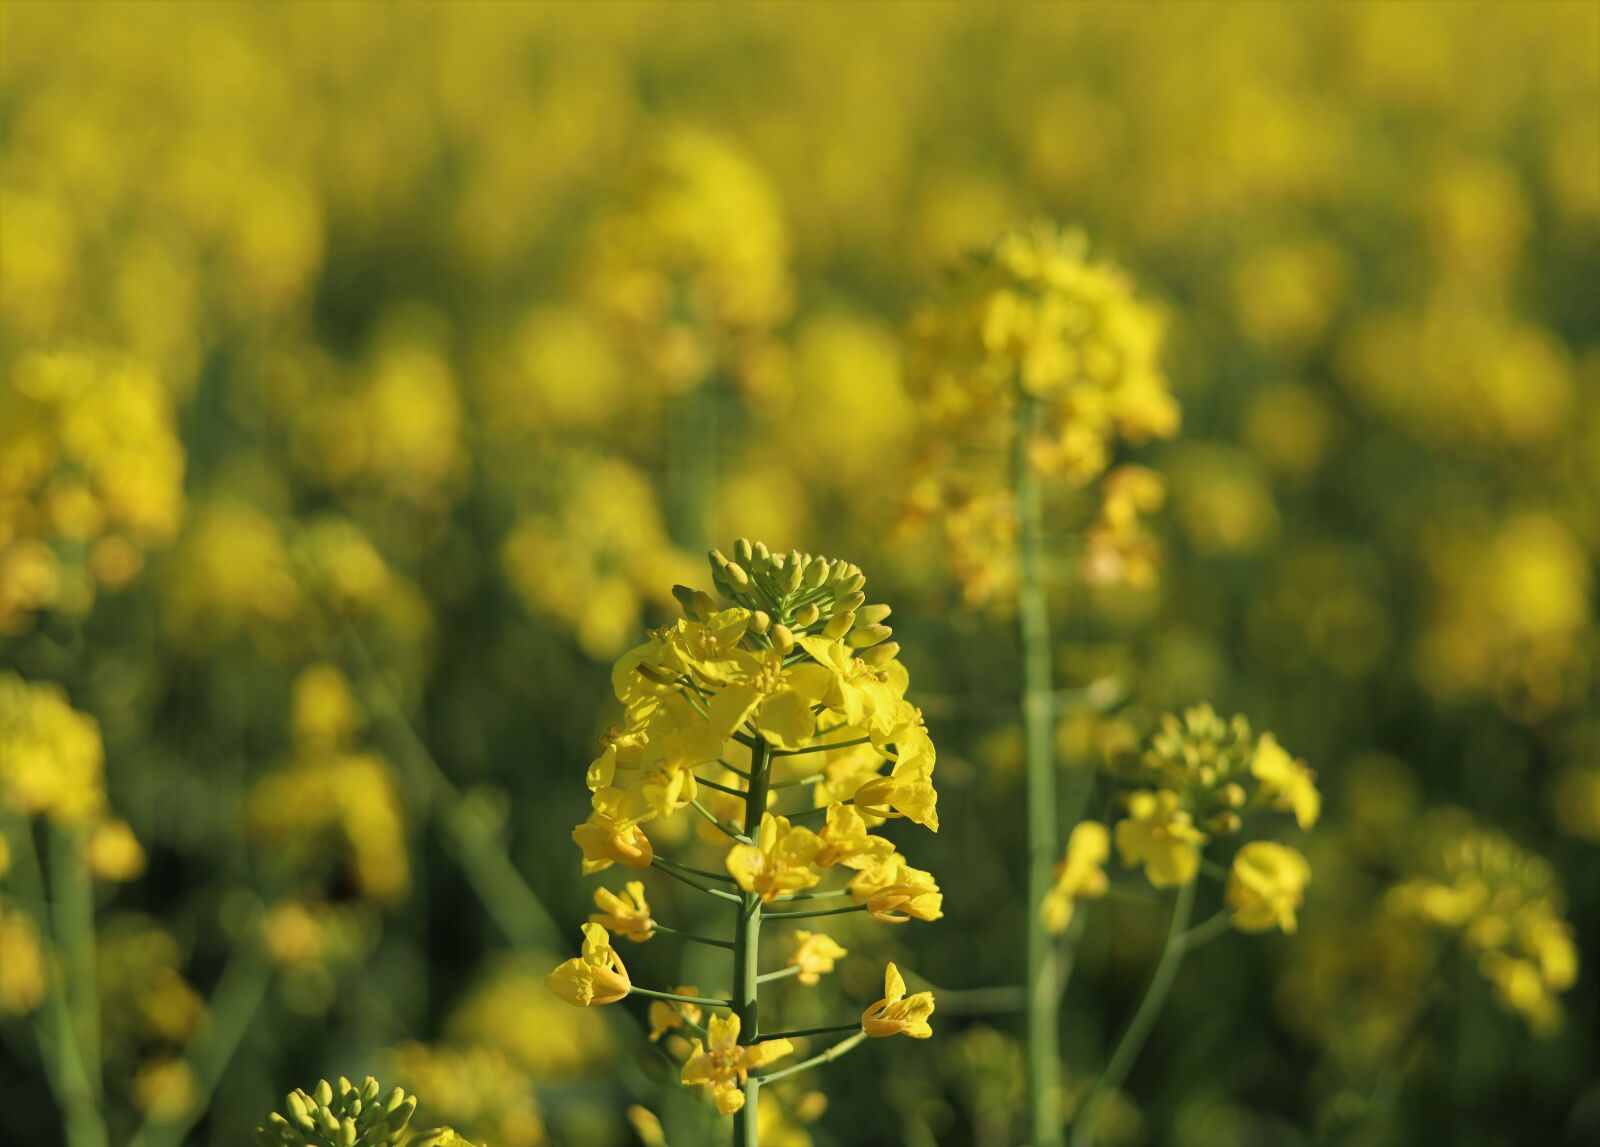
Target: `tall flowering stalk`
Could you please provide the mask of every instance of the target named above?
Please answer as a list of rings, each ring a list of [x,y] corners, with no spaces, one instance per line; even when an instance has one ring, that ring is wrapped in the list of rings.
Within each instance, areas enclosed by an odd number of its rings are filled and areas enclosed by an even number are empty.
[[[920,315],[914,328],[912,372],[922,385],[925,413],[940,443],[931,477],[919,485],[916,502],[943,522],[953,560],[974,603],[1015,591],[1026,773],[1027,880],[1026,1001],[1030,1141],[1038,1147],[1058,1147],[1063,1142],[1059,1008],[1074,935],[1058,942],[1045,927],[1040,911],[1053,882],[1062,823],[1077,823],[1086,808],[1093,779],[1080,769],[1058,794],[1052,644],[1044,527],[1046,486],[1079,491],[1099,480],[1103,507],[1087,534],[1085,577],[1103,580],[1148,578],[1153,547],[1139,520],[1162,500],[1158,478],[1134,466],[1108,471],[1116,445],[1175,433],[1179,414],[1157,362],[1162,327],[1156,312],[1134,298],[1127,276],[1108,264],[1089,261],[1082,237],[1042,224],[1009,233],[963,268],[946,297]],[[1010,454],[1009,473],[981,461]]]
[[[932,993],[910,993],[893,963],[886,967],[884,995],[853,1022],[789,1032],[763,1029],[761,985],[783,978],[812,986],[848,953],[825,933],[795,930],[785,966],[763,972],[763,927],[861,911],[884,923],[939,919],[943,898],[932,874],[912,867],[891,841],[872,832],[890,819],[905,819],[936,831],[935,751],[919,710],[904,697],[909,680],[886,622],[889,606],[867,603],[862,571],[848,563],[796,552],[777,554],[741,538],[731,560],[715,550],[709,557],[716,598],[702,590],[674,587],[686,615],[622,656],[613,669],[613,686],[626,715],[587,772],[594,812],[574,830],[586,875],[612,867],[649,868],[724,904],[732,925],[730,937],[689,936],[655,919],[642,880],[597,892],[581,955],[559,966],[546,981],[552,992],[579,1006],[607,1005],[635,995],[649,998],[652,1037],[679,1030],[693,1037],[680,1073],[683,1084],[704,1088],[719,1112],[734,1116],[734,1144],[750,1147],[758,1142],[756,1103],[762,1084],[837,1058],[872,1036],[931,1036]],[[731,992],[723,997],[634,985],[610,935],[641,943],[660,933],[724,949],[730,956]],[[663,858],[646,830],[686,811],[701,819],[725,848],[720,871]],[[797,1038],[829,1035],[845,1037],[808,1059],[776,1066],[796,1053]]]

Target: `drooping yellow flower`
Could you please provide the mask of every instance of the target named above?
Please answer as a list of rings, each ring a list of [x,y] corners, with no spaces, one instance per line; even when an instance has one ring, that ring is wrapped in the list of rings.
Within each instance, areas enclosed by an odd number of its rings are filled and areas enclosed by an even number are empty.
[[[1225,889],[1225,899],[1232,911],[1232,924],[1241,931],[1259,933],[1278,928],[1291,935],[1297,928],[1296,914],[1311,874],[1309,863],[1297,849],[1269,841],[1254,841],[1243,846],[1235,857]]]
[[[1104,825],[1093,821],[1084,821],[1075,826],[1069,838],[1066,856],[1056,867],[1054,884],[1041,905],[1041,917],[1047,930],[1056,934],[1064,932],[1072,920],[1076,900],[1098,898],[1104,895],[1108,882],[1103,866],[1110,854],[1110,834]]]
[[[636,943],[648,940],[654,933],[654,924],[642,881],[627,881],[624,886],[624,893],[620,895],[606,888],[595,889],[594,900],[599,912],[590,915],[590,922],[598,924]]]
[[[796,947],[787,962],[787,966],[800,968],[797,978],[802,985],[813,986],[819,982],[821,975],[830,973],[834,970],[835,962],[847,955],[847,950],[827,935],[798,929],[794,935]]]
[[[932,991],[922,991],[907,997],[905,983],[895,964],[891,961],[886,967],[884,997],[867,1008],[862,1015],[862,1028],[870,1037],[879,1038],[902,1034],[923,1040],[932,1036],[932,1028],[928,1021],[936,1008]]]
[[[606,930],[598,924],[586,923],[583,927],[584,942],[581,955],[562,963],[545,980],[546,988],[562,999],[576,1006],[603,1005],[618,1002],[629,994],[632,986],[627,971],[611,945]]]
[[[681,1081],[686,1086],[704,1086],[718,1111],[723,1114],[731,1114],[743,1108],[745,1100],[742,1088],[751,1070],[758,1069],[793,1053],[793,1045],[788,1039],[774,1039],[747,1046],[739,1045],[740,1019],[735,1015],[712,1015],[708,1025],[708,1047],[695,1038],[692,1053],[682,1068]]]
[[[891,774],[869,780],[858,789],[855,795],[856,806],[868,813],[882,817],[904,817],[933,831],[938,832],[937,794],[931,779],[931,759],[907,757],[898,759]]]
[[[897,923],[912,919],[930,922],[942,917],[942,894],[931,873],[911,867],[900,854],[895,853],[882,863],[859,873],[847,887],[857,904],[865,904],[869,915],[882,922]]]
[[[1301,761],[1295,760],[1278,743],[1272,733],[1265,733],[1259,738],[1251,764],[1251,772],[1261,782],[1262,790],[1272,802],[1272,807],[1282,811],[1292,811],[1300,828],[1309,830],[1320,816],[1321,798],[1315,784],[1315,773]]]
[[[1129,867],[1142,864],[1152,885],[1159,888],[1174,887],[1192,882],[1198,870],[1200,857],[1199,846],[1207,840],[1206,835],[1193,826],[1191,814],[1179,808],[1179,795],[1169,789],[1155,791],[1143,790],[1132,793],[1128,799],[1129,817],[1118,822],[1114,830],[1116,846],[1123,864]]]
[[[614,863],[637,868],[649,867],[653,859],[653,849],[650,841],[639,826],[639,818],[628,814],[628,794],[614,787],[607,787],[595,792],[592,798],[593,812],[588,820],[573,829],[572,838],[582,849],[584,858],[582,868],[586,875],[602,870]]]
[[[814,886],[820,881],[820,875],[812,866],[822,846],[822,840],[808,828],[792,826],[787,818],[765,813],[753,844],[735,844],[726,856],[726,867],[743,891],[759,894],[764,901],[770,901],[784,893],[797,891]]]
[[[687,1003],[652,1000],[648,1010],[648,1019],[650,1027],[649,1038],[651,1042],[659,1041],[664,1034],[684,1028],[688,1024],[700,1025],[703,1013],[700,1005]],[[672,989],[675,994],[690,996],[699,996],[699,988],[695,985],[682,985]]]
[[[825,826],[818,835],[823,846],[813,859],[813,863],[819,867],[829,867],[838,863],[857,870],[876,866],[895,852],[892,842],[870,834],[866,821],[854,805],[835,802],[828,807]]]
[[[734,666],[728,674],[730,681],[711,700],[708,708],[711,727],[726,741],[748,721],[765,740],[782,749],[802,748],[816,730],[816,715],[813,709],[826,696],[832,679],[829,670],[812,662],[802,662],[785,668],[783,655],[773,648],[760,655],[742,649],[733,651]]]

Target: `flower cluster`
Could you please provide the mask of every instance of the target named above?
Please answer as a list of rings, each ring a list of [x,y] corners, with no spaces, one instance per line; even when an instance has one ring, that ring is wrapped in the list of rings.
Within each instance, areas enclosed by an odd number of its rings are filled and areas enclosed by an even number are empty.
[[[1481,829],[1462,817],[1440,815],[1426,835],[1421,854],[1421,871],[1389,890],[1388,907],[1402,917],[1420,921],[1454,935],[1476,959],[1502,1006],[1521,1015],[1535,1032],[1549,1033],[1559,1026],[1562,1012],[1556,996],[1571,987],[1577,978],[1578,958],[1573,929],[1564,917],[1565,898],[1553,866],[1500,833]]]
[[[716,595],[678,585],[673,591],[687,614],[618,659],[612,683],[626,714],[588,770],[593,812],[573,833],[587,872],[652,867],[739,907],[741,927],[735,940],[710,942],[732,948],[748,982],[733,1001],[697,996],[693,987],[666,994],[637,987],[610,941],[608,931],[636,943],[673,930],[656,920],[641,881],[628,881],[621,893],[599,889],[580,956],[563,963],[546,981],[558,996],[580,1006],[613,1003],[637,992],[651,998],[652,1039],[682,1027],[699,1034],[682,1072],[685,1084],[706,1086],[720,1112],[740,1111],[751,1076],[793,1050],[787,1039],[757,1031],[754,987],[759,921],[863,911],[879,921],[938,920],[943,896],[932,874],[913,867],[889,839],[874,832],[888,820],[903,819],[938,831],[935,751],[919,710],[905,698],[909,677],[897,658],[886,605],[868,604],[863,573],[852,564],[793,551],[781,554],[741,538],[730,557],[714,550],[709,557]],[[871,1035],[930,1035],[931,992],[905,998],[905,985],[891,965],[883,998],[850,1030]],[[660,856],[651,834],[688,809],[725,845],[720,872],[676,863]],[[801,930],[783,973],[812,986],[847,953],[825,934]],[[706,1009],[731,1008],[733,1015],[714,1014],[701,1028]],[[810,901],[845,903],[811,912]],[[833,888],[820,887],[837,872],[845,877]]]
[[[335,1085],[322,1079],[310,1093],[299,1088],[285,1096],[284,1113],[274,1113],[254,1132],[257,1147],[399,1147],[473,1147],[452,1130],[444,1128],[422,1133],[420,1137],[407,1133],[418,1100],[396,1087],[385,1097],[377,1080],[369,1075],[359,1087],[341,1076]]]
[[[953,566],[975,602],[1010,588],[1010,547],[993,545],[1007,533],[999,524],[984,525],[979,511],[1008,518],[1013,510],[991,463],[1016,432],[1033,468],[1069,489],[1079,489],[1106,475],[1099,518],[1093,527],[1087,574],[1096,581],[1148,582],[1154,545],[1138,526],[1138,517],[1160,506],[1163,488],[1154,473],[1138,469],[1108,473],[1118,444],[1134,445],[1175,434],[1181,417],[1159,362],[1164,327],[1158,311],[1135,295],[1129,275],[1109,263],[1089,258],[1086,238],[1043,221],[1005,233],[992,247],[968,259],[945,296],[913,321],[909,373],[933,447],[928,456],[931,473],[915,486],[916,516],[942,521]]]
[[[1140,786],[1122,796],[1127,815],[1116,823],[1110,835],[1123,866],[1141,867],[1154,888],[1178,887],[1192,883],[1200,870],[1204,847],[1215,839],[1239,835],[1253,812],[1265,810],[1292,813],[1300,829],[1311,829],[1321,813],[1314,772],[1288,754],[1270,732],[1255,736],[1243,715],[1225,721],[1208,705],[1199,705],[1179,715],[1165,715],[1143,754],[1130,753],[1111,763],[1116,774]],[[1266,839],[1244,843],[1235,854],[1224,892],[1233,926],[1245,932],[1295,931],[1297,911],[1310,878],[1310,865],[1298,850]],[[1074,829],[1053,890],[1040,911],[1053,932],[1067,928],[1075,900],[1103,896],[1107,882],[1101,867],[1111,852],[1106,828],[1088,820]]]
[[[0,391],[0,635],[22,631],[35,611],[50,609],[75,617],[88,612],[98,587],[121,589],[142,569],[146,552],[172,541],[183,517],[185,452],[177,436],[172,397],[149,369],[85,352],[24,354],[12,367],[9,385]]]

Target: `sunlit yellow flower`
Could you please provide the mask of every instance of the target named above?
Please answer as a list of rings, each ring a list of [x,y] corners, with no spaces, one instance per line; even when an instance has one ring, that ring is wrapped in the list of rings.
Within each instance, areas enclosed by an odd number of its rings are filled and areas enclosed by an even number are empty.
[[[729,682],[712,699],[709,706],[710,726],[724,739],[731,738],[748,720],[756,732],[780,749],[802,748],[816,730],[816,715],[813,709],[828,692],[832,679],[828,669],[807,661],[784,668],[782,655],[774,649],[759,655],[741,649],[734,652],[735,665],[729,670]]]
[[[743,668],[734,654],[739,648],[749,626],[751,611],[742,607],[733,607],[712,613],[704,622],[688,619],[681,619],[661,633],[662,646],[659,662],[663,669],[676,674],[691,674],[698,682],[715,686],[729,683],[737,677]]]
[[[624,893],[620,895],[606,888],[596,888],[594,899],[599,912],[591,915],[590,920],[634,942],[642,942],[650,938],[653,933],[654,924],[642,881],[627,881],[624,886]]]
[[[933,1033],[928,1021],[936,1008],[932,991],[922,991],[907,997],[905,983],[895,964],[891,961],[886,967],[884,997],[867,1008],[862,1015],[862,1029],[871,1037],[879,1038],[902,1034],[919,1039],[929,1038]]]
[[[1309,863],[1297,849],[1269,841],[1254,841],[1244,845],[1235,856],[1225,889],[1225,899],[1232,912],[1232,925],[1244,932],[1266,932],[1276,927],[1287,933],[1295,932],[1297,925],[1296,913],[1311,875]]]
[[[638,817],[628,815],[628,794],[617,788],[603,788],[592,795],[593,810],[589,819],[573,829],[572,838],[584,852],[583,873],[588,874],[602,870],[614,863],[636,868],[649,867],[653,859],[653,850],[650,840],[639,826]]]
[[[856,806],[866,812],[880,817],[904,817],[933,831],[938,832],[937,793],[931,780],[932,764],[930,758],[914,759],[908,756],[898,759],[890,775],[875,778],[862,785],[855,794]]]
[[[701,1025],[703,1013],[701,1005],[674,1001],[652,1000],[648,1009],[648,1019],[650,1027],[649,1038],[653,1043],[669,1032],[683,1029],[688,1024]],[[695,985],[681,985],[671,990],[676,994],[688,996],[699,996],[699,988]]]
[[[796,977],[800,983],[809,986],[817,984],[821,975],[833,972],[836,961],[847,955],[847,951],[827,935],[798,929],[794,934],[796,946],[785,966],[801,968]]]
[[[588,923],[583,926],[584,941],[581,956],[568,960],[556,968],[545,981],[546,988],[562,999],[576,1006],[603,1005],[618,1002],[631,992],[631,982],[620,958],[611,946],[606,930],[598,924]]]
[[[866,821],[854,805],[835,802],[828,806],[825,825],[819,834],[822,846],[811,862],[821,868],[839,864],[858,870],[875,866],[888,858],[895,850],[891,841],[870,834]]]
[[[1108,882],[1103,866],[1110,854],[1110,834],[1104,825],[1093,821],[1082,821],[1070,833],[1065,859],[1056,866],[1054,883],[1039,911],[1048,931],[1058,934],[1065,931],[1071,921],[1077,899],[1097,899],[1104,895]]]
[[[744,1107],[745,1097],[741,1089],[751,1071],[765,1066],[793,1053],[793,1044],[787,1039],[768,1040],[749,1046],[739,1046],[740,1019],[735,1015],[713,1015],[708,1022],[708,1047],[695,1038],[692,1053],[682,1068],[681,1081],[685,1086],[698,1085],[705,1087],[718,1111],[723,1114],[732,1114]]]
[[[1169,789],[1153,791],[1143,790],[1130,794],[1127,804],[1129,817],[1118,822],[1114,831],[1116,846],[1123,865],[1130,867],[1142,864],[1151,884],[1161,889],[1190,883],[1198,871],[1200,856],[1199,846],[1208,838],[1193,825],[1190,813],[1179,808],[1179,795]]]
[[[1276,809],[1293,812],[1300,827],[1307,830],[1316,823],[1320,815],[1321,797],[1315,785],[1315,773],[1302,762],[1294,759],[1278,743],[1272,733],[1263,733],[1259,739],[1251,763],[1252,774],[1261,781],[1262,789]]]
[[[758,893],[766,902],[782,894],[812,887],[820,881],[820,875],[812,866],[823,844],[817,834],[803,827],[793,827],[787,818],[766,813],[762,819],[753,844],[736,844],[730,848],[726,857],[727,869],[744,891]]]
[[[866,905],[869,915],[883,922],[898,923],[912,918],[930,922],[942,917],[942,895],[931,873],[911,867],[900,854],[895,853],[882,863],[858,873],[847,888],[856,903]]]

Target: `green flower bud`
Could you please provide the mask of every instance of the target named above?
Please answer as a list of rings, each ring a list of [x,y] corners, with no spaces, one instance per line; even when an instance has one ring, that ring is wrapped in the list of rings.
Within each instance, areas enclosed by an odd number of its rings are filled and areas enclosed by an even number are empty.
[[[795,624],[803,628],[808,627],[816,623],[820,616],[820,611],[816,603],[808,603],[795,612],[793,620]]]
[[[743,567],[730,562],[723,567],[729,583],[734,587],[741,590],[747,588],[750,583],[749,575]]]
[[[858,623],[868,625],[882,623],[891,614],[891,607],[886,604],[874,604],[860,606],[856,608]]]
[[[795,645],[795,636],[787,626],[780,624],[774,624],[771,629],[771,638],[774,648],[781,654],[787,656],[793,649]]]
[[[805,569],[805,584],[812,589],[820,588],[827,580],[832,565],[826,558],[818,557],[812,559]]]
[[[838,603],[838,608],[842,610],[853,611],[859,610],[865,603],[865,595],[859,592],[853,592],[841,598]]]

